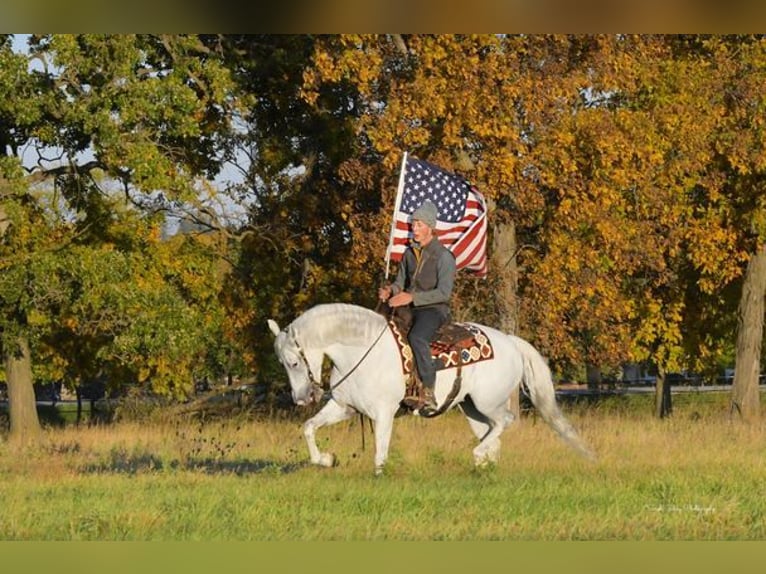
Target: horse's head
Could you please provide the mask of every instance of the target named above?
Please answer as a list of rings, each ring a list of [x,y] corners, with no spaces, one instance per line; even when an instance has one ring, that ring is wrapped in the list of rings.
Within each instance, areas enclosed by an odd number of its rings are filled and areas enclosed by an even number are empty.
[[[319,400],[322,395],[321,383],[316,377],[321,376],[321,369],[324,353],[303,348],[299,345],[294,331],[290,325],[286,330],[281,330],[276,322],[269,318],[268,322],[270,329],[276,337],[274,345],[277,356],[287,371],[290,384],[293,401],[300,406],[306,405]]]

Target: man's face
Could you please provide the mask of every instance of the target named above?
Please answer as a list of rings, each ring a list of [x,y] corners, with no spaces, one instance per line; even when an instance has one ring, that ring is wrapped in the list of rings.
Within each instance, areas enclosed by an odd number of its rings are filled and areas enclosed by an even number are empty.
[[[428,225],[423,222],[419,220],[415,219],[412,224],[413,236],[415,241],[422,246],[426,245],[430,241],[433,236],[433,230]]]

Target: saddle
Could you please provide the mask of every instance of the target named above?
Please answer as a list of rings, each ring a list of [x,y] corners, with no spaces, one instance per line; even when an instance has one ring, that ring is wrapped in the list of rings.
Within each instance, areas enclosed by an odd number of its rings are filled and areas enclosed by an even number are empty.
[[[462,325],[457,323],[448,323],[443,325],[436,331],[434,339],[431,345],[432,351],[438,351],[451,348],[460,349],[464,349],[469,348],[475,344],[475,337],[474,333]]]
[[[459,323],[447,323],[438,328],[431,345],[432,354],[435,355],[447,348],[470,348],[475,342],[474,333]],[[405,338],[411,327],[412,323],[412,312],[410,308],[406,307],[391,308],[387,304],[383,303],[378,307],[378,312],[384,315],[392,323]]]
[[[423,411],[422,385],[412,362],[411,351],[407,342],[407,335],[412,324],[411,310],[405,307],[391,308],[385,304],[380,304],[377,310],[386,317],[398,343],[403,360],[403,369],[409,376],[403,406],[412,410],[419,410],[422,416],[432,417],[445,412],[460,389],[462,380],[461,371],[465,363],[491,358],[492,350],[483,334],[473,331],[462,324],[453,322],[442,325],[436,332],[431,343],[431,356],[435,363],[437,371],[452,368],[457,369],[452,389],[442,405],[436,410]]]
[[[469,349],[477,344],[476,333],[459,323],[451,322],[440,326],[435,333],[431,346],[432,359],[437,360],[443,354],[464,349]],[[412,324],[412,314],[411,309],[404,307],[392,308],[383,303],[381,309],[379,306],[379,312],[384,315],[400,337],[405,340]],[[446,364],[440,367],[444,368],[457,365]],[[437,370],[440,369],[437,363]]]

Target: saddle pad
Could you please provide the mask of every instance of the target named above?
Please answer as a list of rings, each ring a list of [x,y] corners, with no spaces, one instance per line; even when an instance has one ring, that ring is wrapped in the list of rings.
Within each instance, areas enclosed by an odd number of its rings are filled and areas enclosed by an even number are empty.
[[[473,325],[462,323],[456,324],[470,331],[473,336],[468,346],[462,343],[458,346],[443,342],[437,339],[431,345],[432,358],[436,361],[437,370],[442,370],[457,367],[459,363],[464,365],[485,360],[492,359],[494,355],[493,349],[489,339],[483,331]],[[411,374],[413,367],[413,353],[405,335],[393,321],[389,319],[388,323],[399,349],[403,374]]]

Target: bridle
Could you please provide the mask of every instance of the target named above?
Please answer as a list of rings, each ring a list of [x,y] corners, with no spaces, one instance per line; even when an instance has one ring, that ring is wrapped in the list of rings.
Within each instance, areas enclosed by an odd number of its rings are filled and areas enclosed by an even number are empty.
[[[285,330],[286,335],[291,339],[297,350],[300,358],[303,362],[306,368],[308,373],[309,379],[313,387],[321,389],[321,384],[314,376],[311,367],[303,349],[298,342],[297,338],[291,328]]]
[[[328,391],[329,395],[341,384],[349,378],[367,357],[386,331],[389,325],[385,324],[383,328],[374,341],[357,362],[347,373],[332,385]],[[299,356],[305,365],[309,376],[309,380],[313,387],[321,392],[322,388],[321,382],[316,379],[311,369],[309,362],[303,349],[298,342],[297,338],[291,328],[286,334],[290,337],[298,352]]]

